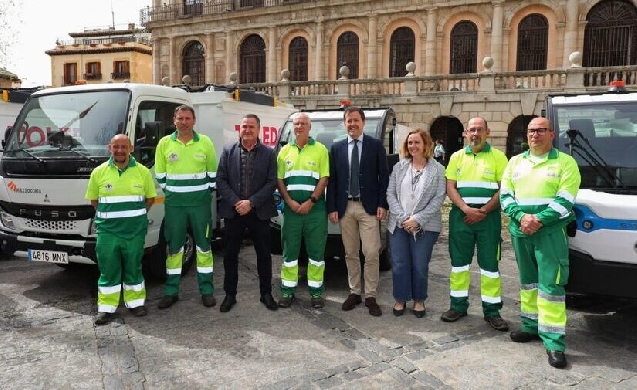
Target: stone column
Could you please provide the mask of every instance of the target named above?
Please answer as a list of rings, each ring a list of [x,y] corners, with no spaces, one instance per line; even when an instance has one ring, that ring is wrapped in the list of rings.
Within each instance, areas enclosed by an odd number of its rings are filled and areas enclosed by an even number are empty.
[[[315,77],[314,75],[315,80],[323,80],[323,62],[322,57],[323,57],[322,53],[323,45],[323,22],[320,18],[316,23],[316,27],[315,58],[315,62],[314,60],[315,68]]]
[[[426,42],[425,43],[425,75],[427,76],[437,74],[435,66],[437,62],[436,59],[436,49],[437,19],[436,21],[437,13],[437,8],[428,8],[427,11]]]
[[[493,16],[491,34],[491,56],[493,60],[493,71],[499,71],[503,68],[502,59],[502,41],[503,19],[503,0],[492,0],[493,8]]]
[[[215,46],[214,48],[215,38],[214,33],[210,33],[205,36],[206,45],[205,56],[205,83],[214,83],[215,79],[215,65],[214,56]]]
[[[267,59],[266,82],[272,82],[274,83],[278,81],[277,72],[278,72],[277,65],[277,55],[276,48],[277,44],[276,37],[276,26],[272,26],[268,31],[268,50]]]
[[[578,22],[578,0],[568,0],[566,6],[566,18],[564,38],[563,59],[563,68],[569,68],[569,55],[577,50]]]
[[[180,54],[177,49],[177,43],[174,37],[169,39],[169,47],[170,53],[169,57],[170,73],[169,78],[170,76],[170,84],[176,84],[181,83],[181,76],[179,73],[180,66],[179,65]]]
[[[368,23],[368,35],[367,66],[367,78],[374,78],[378,77],[377,70],[377,54],[378,50],[377,33],[377,15],[370,15]]]
[[[153,75],[152,84],[161,84],[162,79],[161,68],[161,60],[162,56],[161,49],[161,44],[164,40],[157,39],[153,41],[152,47],[153,57],[152,55],[153,61]]]
[[[223,75],[223,79],[230,76],[228,75],[232,72],[238,72],[239,70],[233,56],[233,47],[234,35],[232,30],[228,30],[226,33],[226,69],[227,75]]]

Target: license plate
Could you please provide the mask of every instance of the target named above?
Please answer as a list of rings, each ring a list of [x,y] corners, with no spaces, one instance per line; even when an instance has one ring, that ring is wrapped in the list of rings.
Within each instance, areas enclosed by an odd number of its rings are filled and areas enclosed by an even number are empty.
[[[68,264],[68,254],[65,252],[50,251],[42,250],[38,250],[28,249],[28,259],[32,261],[45,262],[60,264]]]

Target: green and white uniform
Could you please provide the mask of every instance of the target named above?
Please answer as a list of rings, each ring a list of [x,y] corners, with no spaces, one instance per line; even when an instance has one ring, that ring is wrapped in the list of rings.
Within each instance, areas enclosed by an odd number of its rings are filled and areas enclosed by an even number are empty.
[[[282,240],[283,252],[283,264],[281,272],[281,289],[283,297],[288,297],[293,295],[298,284],[298,260],[302,237],[304,237],[308,258],[307,278],[310,295],[314,297],[320,297],[324,291],[323,278],[325,266],[324,254],[327,237],[327,217],[325,200],[322,194],[307,215],[298,214],[285,204],[283,208]],[[327,147],[311,138],[304,148],[299,148],[294,141],[280,149],[277,159],[277,178],[283,180],[289,195],[294,200],[300,203],[307,201],[311,196],[321,178],[329,176],[329,157]]]
[[[155,163],[155,175],[166,195],[164,231],[169,250],[169,254],[166,261],[167,275],[165,286],[165,296],[178,296],[181,273],[182,261],[186,232],[190,227],[196,248],[198,283],[201,295],[214,294],[213,277],[213,256],[211,250],[211,191],[215,189],[217,162],[217,158],[213,143],[208,136],[194,132],[194,138],[185,144],[178,139],[176,131],[172,134],[164,137],[157,144]]]
[[[470,225],[464,222],[465,214],[454,204],[449,215],[449,249],[452,265],[450,277],[450,296],[451,308],[465,314],[469,306],[468,297],[470,282],[470,266],[474,253],[474,249],[477,245],[477,259],[481,274],[481,296],[484,318],[499,316],[499,311],[502,307],[501,288],[501,277],[499,271],[499,263],[501,256],[501,215],[499,209],[493,210],[480,222]],[[455,181],[458,192],[466,204],[472,207],[479,208],[488,203],[498,191],[500,182],[507,164],[507,159],[504,153],[486,143],[482,151],[476,154],[467,146],[453,154],[446,169],[446,179]]]
[[[96,251],[100,273],[98,284],[98,313],[114,313],[119,305],[123,279],[123,296],[126,307],[133,308],[145,305],[146,291],[142,271],[142,258],[148,223],[146,212],[146,199],[157,196],[151,172],[130,156],[129,164],[123,169],[119,169],[115,164],[112,157],[106,162],[95,168],[91,174],[85,198],[98,202],[95,217],[97,228],[97,240]]]
[[[578,166],[572,157],[553,148],[549,153],[543,156],[531,156],[528,151],[512,158],[505,171],[501,186],[501,207],[510,218],[509,229],[519,269],[521,306],[522,331],[540,335],[547,349],[551,351],[564,351],[566,347],[565,340],[566,317],[565,296],[565,286],[568,280],[569,267],[568,244],[565,229],[567,224],[575,218],[572,207],[580,185],[581,178]],[[527,235],[520,231],[520,220],[526,214],[535,215],[543,225],[535,234]]]

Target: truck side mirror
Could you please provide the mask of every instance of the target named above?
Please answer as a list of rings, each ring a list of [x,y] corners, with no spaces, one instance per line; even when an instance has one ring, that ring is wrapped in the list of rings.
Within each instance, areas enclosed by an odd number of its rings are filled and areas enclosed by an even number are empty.
[[[6,129],[5,130],[4,136],[2,142],[2,147],[4,150],[4,148],[8,142],[10,136],[11,128],[12,130],[12,125],[8,125]]]
[[[161,131],[162,122],[157,121],[155,122],[146,122],[144,128],[145,135],[145,139],[144,146],[151,147],[158,145],[159,140],[163,135]]]

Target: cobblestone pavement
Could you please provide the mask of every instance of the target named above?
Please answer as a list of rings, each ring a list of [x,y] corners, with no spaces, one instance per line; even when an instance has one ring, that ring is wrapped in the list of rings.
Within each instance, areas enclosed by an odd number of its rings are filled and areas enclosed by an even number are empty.
[[[162,294],[161,284],[148,282],[148,317],[136,318],[120,307],[118,320],[106,326],[94,327],[92,322],[95,311],[95,269],[63,270],[53,265],[33,263],[14,258],[0,262],[0,389],[329,389],[387,389],[402,388],[425,389],[536,389],[565,388],[588,389],[637,389],[637,314],[633,303],[583,299],[571,300],[581,311],[570,310],[567,336],[569,365],[566,370],[556,370],[548,366],[541,343],[513,344],[506,333],[493,331],[482,318],[477,287],[479,272],[474,262],[472,269],[471,305],[468,316],[453,324],[440,322],[440,314],[448,308],[448,275],[450,268],[444,233],[437,244],[431,265],[427,315],[421,320],[407,312],[401,317],[392,316],[391,272],[381,273],[379,300],[385,315],[377,318],[369,315],[363,305],[345,313],[339,306],[348,294],[345,267],[342,262],[328,263],[326,305],[322,310],[311,309],[304,282],[291,309],[270,312],[259,303],[255,259],[250,246],[242,251],[238,303],[229,313],[219,313],[218,306],[208,310],[201,305],[193,271],[182,280],[181,300],[168,310],[159,312],[156,305]],[[502,268],[505,306],[502,313],[514,329],[520,326],[517,273],[510,246],[504,242]],[[223,278],[222,255],[217,252],[215,274],[218,303],[223,299],[222,282]],[[275,287],[279,282],[280,256],[275,256]]]

